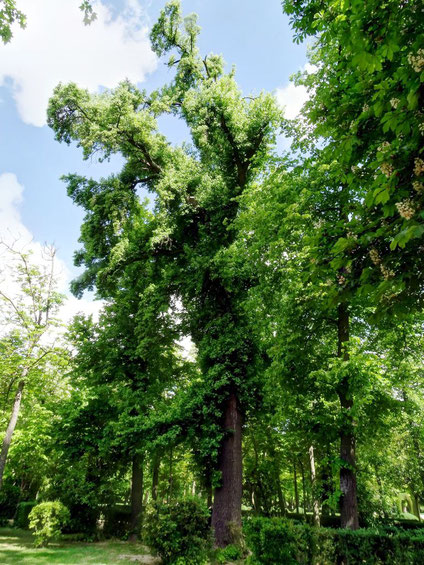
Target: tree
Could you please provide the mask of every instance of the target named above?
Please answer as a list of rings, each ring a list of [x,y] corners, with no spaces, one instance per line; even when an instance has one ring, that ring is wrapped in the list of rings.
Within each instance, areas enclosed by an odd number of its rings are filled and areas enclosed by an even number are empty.
[[[3,305],[2,322],[5,331],[0,342],[2,370],[2,379],[8,396],[14,389],[15,393],[11,414],[4,437],[0,457],[0,489],[2,484],[3,476],[9,449],[20,411],[23,393],[27,384],[39,371],[43,371],[43,365],[48,362],[48,356],[55,353],[55,336],[51,337],[51,331],[59,325],[55,316],[63,298],[56,290],[57,282],[55,270],[55,249],[46,247],[42,250],[41,267],[37,266],[29,254],[8,245],[2,241],[2,247],[7,256],[9,267],[9,278],[6,282],[8,288],[15,286],[16,294],[9,294],[5,289],[0,289],[0,297]]]
[[[123,265],[134,264],[140,269],[152,256],[163,265],[162,274],[169,282],[169,289],[183,304],[183,323],[198,348],[200,365],[203,375],[202,420],[198,422],[199,431],[223,481],[216,485],[212,518],[217,546],[230,543],[241,523],[241,438],[243,416],[255,406],[259,375],[262,361],[251,335],[245,314],[238,305],[250,281],[236,275],[226,260],[226,251],[234,237],[232,225],[238,212],[238,198],[249,185],[257,182],[266,171],[280,113],[272,96],[242,97],[232,73],[225,73],[222,58],[211,54],[202,60],[195,42],[199,31],[194,15],[182,19],[179,3],[173,0],[166,6],[152,32],[153,47],[159,56],[173,51],[168,64],[176,69],[174,82],[149,96],[126,82],[113,91],[94,96],[72,84],[58,87],[49,105],[48,120],[59,141],[77,140],[86,158],[99,151],[104,159],[118,151],[127,160],[120,174],[98,182],[78,178],[68,184],[71,196],[88,211],[82,230],[83,249],[76,260],[87,269],[74,288],[81,289],[104,285]],[[140,225],[133,213],[139,184],[156,194],[154,231],[132,248]],[[194,147],[172,147],[157,130],[156,117],[163,113],[172,113],[185,121],[191,132]]]
[[[420,2],[414,1],[401,4],[390,0],[382,6],[377,2],[318,2],[312,1],[292,2],[288,0],[282,4],[291,18],[298,42],[308,36],[316,38],[310,61],[316,64],[316,70],[308,76],[297,78],[310,89],[311,99],[305,106],[305,119],[315,139],[323,138],[325,143],[319,159],[331,166],[337,164],[336,181],[344,184],[349,192],[360,197],[350,199],[350,215],[345,227],[355,238],[341,237],[333,251],[341,269],[353,260],[361,292],[372,295],[380,311],[404,312],[422,304],[422,268],[420,248],[424,231],[422,207],[424,166],[422,153],[424,130],[422,113],[424,70],[424,22]]]

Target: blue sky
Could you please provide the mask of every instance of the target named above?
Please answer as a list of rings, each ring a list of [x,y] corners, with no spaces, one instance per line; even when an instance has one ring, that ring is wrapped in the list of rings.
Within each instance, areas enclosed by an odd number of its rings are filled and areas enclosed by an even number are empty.
[[[62,174],[76,172],[95,177],[106,175],[119,165],[119,159],[103,164],[83,161],[78,148],[58,144],[44,121],[46,103],[53,86],[60,80],[66,82],[72,80],[93,91],[100,87],[112,87],[126,77],[150,91],[170,79],[169,71],[151,52],[148,40],[148,29],[154,22],[164,4],[163,0],[105,0],[97,2],[98,20],[88,28],[83,27],[78,0],[20,0],[20,7],[28,16],[28,27],[24,32],[17,29],[10,45],[0,47],[0,232],[41,242],[55,243],[59,256],[71,276],[78,274],[72,263],[73,252],[78,248],[78,237],[82,214],[66,195],[65,186],[59,179]],[[182,0],[185,13],[197,12],[201,28],[200,48],[203,53],[213,52],[222,54],[229,65],[236,64],[238,82],[245,93],[272,90],[286,106],[291,118],[305,97],[305,92],[288,85],[290,75],[306,65],[306,46],[293,44],[288,18],[282,12],[280,0]],[[172,142],[180,142],[186,131],[174,119],[161,120],[161,127]]]

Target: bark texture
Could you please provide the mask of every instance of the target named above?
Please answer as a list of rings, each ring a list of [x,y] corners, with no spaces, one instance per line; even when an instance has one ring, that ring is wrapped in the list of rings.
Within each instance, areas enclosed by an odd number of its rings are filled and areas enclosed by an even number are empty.
[[[353,400],[348,379],[344,378],[340,383],[338,389],[340,404],[344,414],[344,421],[340,431],[340,456],[341,460],[340,479],[340,488],[341,492],[340,501],[340,507],[341,527],[354,530],[359,529],[359,522],[357,496],[356,465],[356,440],[354,430],[355,425],[352,416]],[[349,315],[346,304],[343,303],[338,306],[338,356],[348,362],[349,356],[346,345],[349,339]]]
[[[139,454],[135,454],[133,458],[132,465],[131,499],[131,518],[130,527],[131,533],[129,539],[131,541],[137,541],[140,535],[141,531],[143,504],[143,456]]]
[[[240,534],[241,526],[242,473],[242,419],[236,395],[232,392],[226,402],[224,412],[224,422],[225,436],[222,442],[218,460],[218,468],[221,472],[222,476],[221,486],[215,489],[212,516],[212,525],[215,537],[215,546],[224,547],[232,543],[237,543]]]
[[[3,477],[8,453],[10,446],[13,434],[15,429],[19,414],[21,403],[23,390],[25,385],[25,381],[21,380],[19,383],[17,391],[15,395],[13,407],[11,416],[3,441],[2,448],[0,454],[0,490],[2,487]]]

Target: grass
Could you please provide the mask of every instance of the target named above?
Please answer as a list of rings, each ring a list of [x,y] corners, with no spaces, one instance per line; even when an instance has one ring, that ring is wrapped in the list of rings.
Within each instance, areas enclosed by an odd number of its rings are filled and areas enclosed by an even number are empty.
[[[61,542],[52,543],[46,548],[34,548],[32,535],[29,531],[9,528],[0,528],[0,563],[6,565],[12,564],[33,565],[53,564],[58,565],[108,565],[112,564],[123,565],[138,563],[152,564],[157,563],[148,553],[147,549],[140,544],[116,541],[112,541],[93,543],[87,543],[75,542],[71,543]]]

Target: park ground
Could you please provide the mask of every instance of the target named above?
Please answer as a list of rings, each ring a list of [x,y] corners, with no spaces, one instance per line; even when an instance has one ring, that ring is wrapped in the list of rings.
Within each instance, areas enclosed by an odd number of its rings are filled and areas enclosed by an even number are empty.
[[[46,548],[34,548],[32,534],[28,531],[11,528],[0,528],[0,565],[14,564],[18,565],[42,565],[46,564],[65,565],[107,565],[114,564],[118,565],[137,564],[154,565],[158,564],[159,560],[150,555],[146,547],[141,544],[118,541],[112,541],[93,543],[81,543],[61,541],[56,543],[52,543]]]

